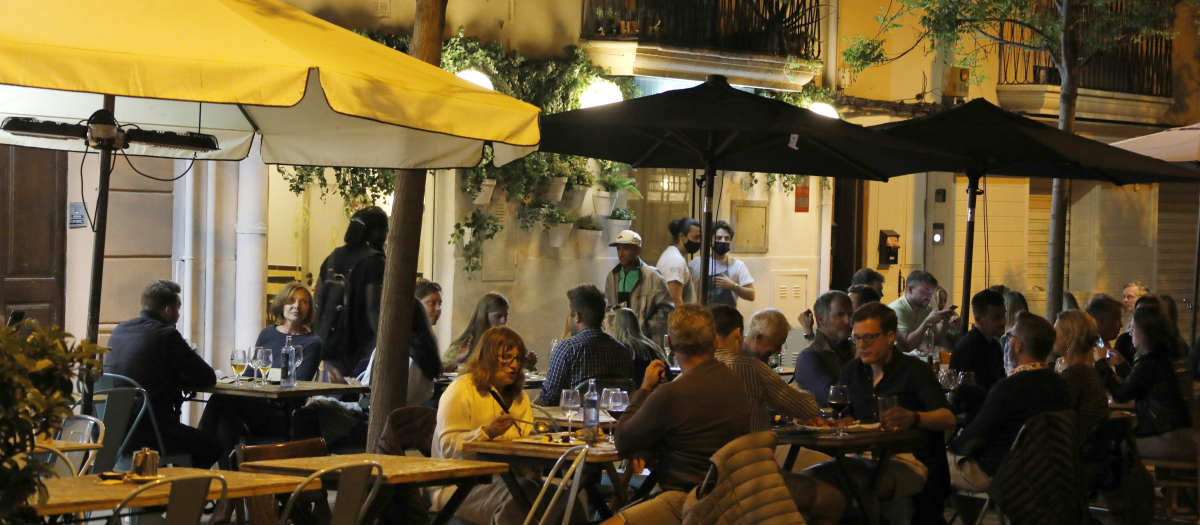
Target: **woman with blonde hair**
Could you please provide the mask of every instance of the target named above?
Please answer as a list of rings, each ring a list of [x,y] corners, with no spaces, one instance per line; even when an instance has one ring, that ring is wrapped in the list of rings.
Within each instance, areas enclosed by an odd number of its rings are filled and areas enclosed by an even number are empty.
[[[1005,333],[1001,336],[1000,341],[1002,348],[1004,348],[1004,364],[1006,373],[1010,373],[1016,365],[1014,359],[1008,351],[1008,342],[1011,336],[1011,330],[1015,327],[1019,312],[1029,311],[1027,302],[1024,296],[1019,292],[1010,290],[1003,293],[1005,310]]]
[[[1069,404],[1078,414],[1079,439],[1082,444],[1108,415],[1108,402],[1104,387],[1094,366],[1096,359],[1096,343],[1099,339],[1097,326],[1094,320],[1082,310],[1066,310],[1057,315],[1055,325],[1056,336],[1053,352],[1058,356],[1061,366],[1060,375],[1068,382]]]
[[[464,450],[463,444],[468,442],[513,440],[532,434],[532,427],[528,422],[533,420],[529,397],[524,392],[524,376],[522,369],[528,353],[520,334],[505,326],[489,328],[481,334],[476,349],[464,363],[459,377],[449,385],[439,402],[431,456],[438,459],[476,459],[476,454]],[[522,523],[526,514],[513,499],[505,483],[496,475],[491,484],[477,486],[465,499],[456,514],[474,523],[498,525]],[[434,510],[443,508],[455,492],[455,487],[449,486],[437,490],[431,494]],[[518,481],[531,500],[536,498],[538,487],[532,480],[518,477]],[[571,515],[582,517],[582,512]]]
[[[620,308],[607,313],[603,322],[603,331],[625,346],[629,352],[632,359],[632,367],[629,376],[637,383],[640,378],[644,378],[646,368],[655,360],[667,361],[666,356],[659,346],[644,336],[640,328],[636,315],[633,310],[626,308]]]
[[[443,371],[448,373],[456,371],[461,364],[468,360],[475,344],[481,337],[484,332],[491,328],[506,325],[510,307],[507,298],[497,292],[488,292],[478,301],[474,312],[466,327],[442,355]]]

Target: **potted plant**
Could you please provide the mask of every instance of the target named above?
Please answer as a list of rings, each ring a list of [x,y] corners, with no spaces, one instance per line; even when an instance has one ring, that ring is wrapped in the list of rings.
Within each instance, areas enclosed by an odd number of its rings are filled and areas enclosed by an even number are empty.
[[[548,188],[545,194],[546,199],[552,202],[559,202],[562,198],[568,182],[568,177],[563,176],[561,177],[555,177],[551,178]]]
[[[473,279],[472,273],[482,270],[481,259],[483,242],[491,239],[504,228],[497,217],[475,209],[470,216],[455,224],[450,243],[459,245],[461,249],[461,254],[465,261],[463,269],[467,273],[468,280]]]
[[[476,205],[481,206],[489,204],[498,180],[489,178],[490,179],[485,179],[481,182],[479,191],[474,195],[473,202]]]
[[[575,215],[571,212],[555,205],[553,208],[547,208],[543,216],[543,222],[546,227],[550,246],[554,248],[562,248],[566,243],[570,235],[573,224],[575,220]]]
[[[575,223],[577,231],[576,240],[578,253],[581,255],[594,255],[596,251],[598,242],[604,233],[604,226],[600,219],[595,215],[588,215],[579,218]]]
[[[635,217],[634,213],[629,208],[615,207],[606,221],[607,238],[614,239],[618,236],[620,232],[629,229],[632,221]]]
[[[44,502],[47,495],[42,479],[54,475],[50,466],[38,457],[28,455],[34,446],[37,435],[51,435],[62,427],[63,420],[72,414],[72,392],[77,373],[97,373],[102,367],[99,355],[107,351],[86,341],[79,341],[56,327],[43,330],[36,321],[28,320],[14,326],[0,329],[0,481],[4,488],[0,493],[0,524],[33,524],[41,522],[30,503],[30,498],[35,495]],[[23,332],[31,332],[27,338]]]
[[[619,201],[620,193],[626,191],[630,191],[641,198],[642,196],[636,187],[636,179],[621,176],[615,173],[609,173],[600,177],[597,182],[602,191],[598,191],[594,194],[593,201],[596,215],[610,216],[615,205]]]

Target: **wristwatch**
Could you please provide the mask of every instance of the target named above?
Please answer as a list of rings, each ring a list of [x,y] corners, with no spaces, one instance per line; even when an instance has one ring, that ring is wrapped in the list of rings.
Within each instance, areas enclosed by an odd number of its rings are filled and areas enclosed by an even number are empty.
[[[811,341],[815,339],[815,333],[806,333],[802,336],[808,341]]]

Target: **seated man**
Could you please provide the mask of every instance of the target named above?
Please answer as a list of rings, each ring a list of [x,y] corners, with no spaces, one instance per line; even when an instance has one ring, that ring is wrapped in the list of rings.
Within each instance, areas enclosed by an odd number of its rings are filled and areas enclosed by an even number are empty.
[[[874,288],[866,285],[854,285],[849,288],[847,292],[851,300],[852,310],[856,310],[867,303],[874,302],[879,302],[883,299],[881,293]]]
[[[897,315],[897,327],[896,342],[902,351],[910,351],[919,347],[928,328],[933,326],[937,332],[936,339],[943,340],[952,323],[948,321],[954,317],[955,305],[939,311],[930,305],[938,286],[938,280],[928,272],[916,270],[907,277],[904,295],[888,305]]]
[[[856,272],[852,277],[851,287],[862,285],[872,288],[879,294],[883,294],[883,289],[886,279],[884,275],[873,269],[869,268],[862,268]]]
[[[947,454],[953,486],[977,492],[986,491],[1022,427],[1029,418],[1043,412],[1070,409],[1067,383],[1045,360],[1052,351],[1056,336],[1055,328],[1047,321],[1029,312],[1020,312],[1009,342],[1009,350],[1018,365],[1011,375],[995,384],[975,419],[951,443]],[[964,522],[974,522],[973,517],[964,513]]]
[[[168,280],[155,280],[142,291],[140,317],[120,323],[113,331],[108,342],[110,350],[104,365],[104,372],[130,377],[145,389],[166,450],[170,454],[189,452],[192,457],[192,467],[209,469],[225,451],[216,436],[180,423],[183,390],[213,386],[216,382],[215,373],[205,360],[194,352],[175,327],[180,315],[180,285]],[[131,438],[127,450],[137,450],[143,447],[160,448],[149,421],[141,421]],[[109,429],[120,432],[124,429]]]
[[[856,343],[858,357],[844,367],[840,383],[846,385],[850,404],[847,414],[865,423],[878,421],[888,429],[922,429],[923,441],[912,454],[898,454],[886,465],[876,488],[875,496],[884,501],[912,496],[914,509],[913,524],[943,523],[944,502],[950,491],[949,475],[945,454],[944,432],[955,427],[955,419],[936,376],[927,364],[916,358],[902,354],[895,344],[897,321],[894,310],[880,303],[868,303],[853,314],[853,339]],[[840,483],[838,470],[831,460],[808,469],[818,478],[834,484]],[[874,461],[859,457],[851,464],[856,476],[874,469]],[[898,405],[882,415],[878,414],[878,399],[882,397],[895,397]]]
[[[843,367],[854,357],[854,348],[848,339],[851,333],[851,298],[844,293],[833,289],[819,296],[813,308],[815,315],[816,327],[810,345],[799,354],[795,368],[795,381],[800,388],[812,392],[820,406],[827,406],[829,387],[837,383],[841,376]]]
[[[606,302],[604,294],[593,285],[581,285],[567,292],[571,312],[569,322],[572,336],[560,342],[552,351],[548,373],[539,397],[539,404],[546,406],[555,406],[559,404],[562,390],[575,388],[582,381],[594,378],[627,378],[632,367],[632,356],[623,345],[601,330],[605,312]]]
[[[948,368],[962,372],[972,372],[978,385],[985,391],[990,390],[995,383],[1005,377],[1003,348],[997,339],[1004,334],[1006,325],[1004,299],[1001,293],[988,288],[975,294],[971,301],[971,307],[974,318],[974,327],[955,345]]]
[[[767,363],[772,355],[781,353],[788,337],[791,327],[783,313],[774,308],[765,308],[751,316],[743,344],[744,353],[763,362]]]

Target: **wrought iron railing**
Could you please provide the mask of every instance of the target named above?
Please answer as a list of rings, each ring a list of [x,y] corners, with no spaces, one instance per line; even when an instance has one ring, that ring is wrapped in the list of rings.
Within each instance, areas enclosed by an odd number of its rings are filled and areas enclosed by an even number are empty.
[[[821,57],[821,19],[818,0],[583,0],[581,36],[586,39],[615,39],[666,44],[675,46],[815,59]]]
[[[1172,45],[1170,40],[1159,36],[1122,44],[1114,51],[1092,57],[1082,69],[1079,84],[1080,88],[1131,94],[1167,97],[1172,96]],[[1047,53],[1031,51],[1002,45],[1000,49],[1000,72],[998,83],[1004,85],[1034,84],[1039,85],[1061,85],[1061,76]],[[1029,35],[1028,30],[1011,25],[1007,25],[1001,29],[1005,38],[1019,42]]]

